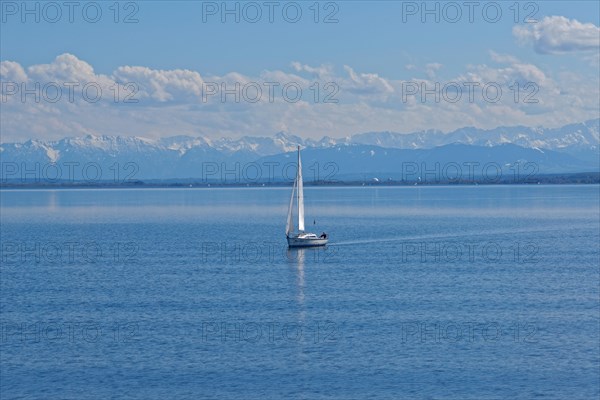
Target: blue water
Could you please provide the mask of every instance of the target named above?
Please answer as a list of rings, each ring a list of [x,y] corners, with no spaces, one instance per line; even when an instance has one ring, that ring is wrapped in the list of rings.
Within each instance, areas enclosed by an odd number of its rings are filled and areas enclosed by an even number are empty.
[[[323,249],[287,251],[284,232],[289,189],[266,189],[5,190],[1,191],[1,287],[0,398],[81,399],[93,398],[362,399],[438,398],[461,399],[549,398],[590,399],[600,396],[600,343],[599,268],[600,214],[598,186],[480,186],[474,187],[306,188],[307,229],[329,232],[331,244]]]

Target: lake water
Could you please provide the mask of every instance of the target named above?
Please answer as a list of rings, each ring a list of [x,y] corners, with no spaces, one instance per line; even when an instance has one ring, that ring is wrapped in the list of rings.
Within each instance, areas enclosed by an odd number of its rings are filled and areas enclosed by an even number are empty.
[[[420,398],[480,399],[521,398],[591,399],[600,396],[599,186],[559,186],[513,186],[305,188],[307,229],[330,234],[330,245],[320,249],[287,251],[284,232],[290,188],[47,190],[2,190],[1,195],[2,260],[1,275],[1,398],[80,398],[383,399]]]

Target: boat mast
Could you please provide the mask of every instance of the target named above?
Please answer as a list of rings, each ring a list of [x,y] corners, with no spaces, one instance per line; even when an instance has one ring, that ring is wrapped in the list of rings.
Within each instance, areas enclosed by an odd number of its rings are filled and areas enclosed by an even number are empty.
[[[296,183],[298,183],[298,189],[296,194],[297,196],[298,218],[300,218],[300,188],[299,184],[300,174],[300,147],[298,144],[297,149],[297,170]],[[300,223],[298,223],[298,226],[300,226]]]

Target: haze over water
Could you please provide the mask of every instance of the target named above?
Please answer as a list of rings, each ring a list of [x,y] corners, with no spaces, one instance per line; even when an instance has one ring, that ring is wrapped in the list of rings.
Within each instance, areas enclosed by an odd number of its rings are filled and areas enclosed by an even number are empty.
[[[598,185],[305,188],[307,230],[329,233],[330,243],[325,249],[287,250],[284,232],[290,188],[184,189],[2,190],[0,212],[2,232],[1,303],[1,396],[5,397],[86,398],[288,398],[327,399],[402,398],[597,398],[600,394],[599,280],[600,200]]]

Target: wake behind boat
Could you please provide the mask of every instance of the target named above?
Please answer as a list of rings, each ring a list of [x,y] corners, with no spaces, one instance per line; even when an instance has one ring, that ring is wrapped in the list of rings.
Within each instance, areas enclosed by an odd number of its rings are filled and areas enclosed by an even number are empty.
[[[303,189],[302,168],[300,154],[300,146],[298,146],[298,161],[297,174],[293,186],[289,205],[286,229],[286,236],[289,247],[309,247],[322,246],[326,245],[328,241],[327,234],[324,233],[319,236],[313,233],[305,232],[304,215],[304,202]],[[294,206],[294,200],[295,196],[297,201],[298,227],[298,232],[294,232],[294,220],[293,216]]]

